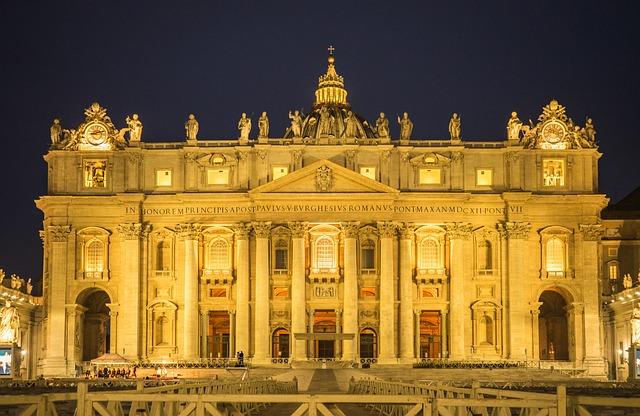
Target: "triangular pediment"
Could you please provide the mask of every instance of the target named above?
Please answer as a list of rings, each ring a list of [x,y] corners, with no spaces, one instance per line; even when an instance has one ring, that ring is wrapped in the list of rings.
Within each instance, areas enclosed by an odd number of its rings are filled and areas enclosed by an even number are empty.
[[[248,193],[254,195],[268,193],[369,193],[396,194],[400,191],[336,164],[328,160],[319,160],[299,170],[286,175],[273,181],[253,189]]]

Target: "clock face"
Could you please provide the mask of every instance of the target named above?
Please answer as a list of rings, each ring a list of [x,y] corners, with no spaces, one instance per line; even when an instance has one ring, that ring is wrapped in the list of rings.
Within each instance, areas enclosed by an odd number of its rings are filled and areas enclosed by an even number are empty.
[[[95,123],[88,126],[85,130],[85,138],[87,142],[93,145],[98,145],[102,144],[107,140],[108,132],[105,126],[99,123]]]
[[[542,136],[546,142],[554,144],[560,142],[564,138],[565,134],[565,130],[563,126],[559,123],[555,122],[550,122],[542,129]]]

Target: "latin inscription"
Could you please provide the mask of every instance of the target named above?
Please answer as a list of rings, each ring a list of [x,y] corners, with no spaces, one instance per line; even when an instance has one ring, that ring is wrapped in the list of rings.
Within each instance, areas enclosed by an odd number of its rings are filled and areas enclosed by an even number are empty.
[[[169,207],[158,207],[142,208],[141,214],[147,216],[163,215],[161,216],[173,215],[177,216],[184,215],[225,215],[263,213],[316,213],[320,212],[333,213],[357,213],[361,212],[374,213],[405,214],[404,213],[482,215],[493,215],[518,214],[523,212],[523,208],[519,206],[513,207],[473,207],[453,205],[405,205],[377,204],[321,204],[317,205],[305,204],[276,204],[274,205],[235,206],[191,206]],[[138,214],[140,208],[133,206],[125,207],[125,214]]]

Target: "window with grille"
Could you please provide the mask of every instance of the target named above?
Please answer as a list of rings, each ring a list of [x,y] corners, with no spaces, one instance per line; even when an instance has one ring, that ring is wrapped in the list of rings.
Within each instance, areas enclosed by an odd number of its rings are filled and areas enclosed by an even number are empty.
[[[361,269],[366,270],[371,270],[375,269],[375,243],[371,240],[365,240],[361,245]]]
[[[439,244],[435,239],[427,238],[422,241],[420,248],[420,252],[421,268],[426,269],[435,269],[440,267],[439,256]]]
[[[210,243],[209,250],[209,268],[215,270],[222,270],[229,269],[229,246],[227,241],[219,238],[214,240]]]
[[[329,269],[334,268],[334,243],[332,239],[326,236],[324,236],[319,238],[316,242],[316,267],[320,269]]]
[[[104,245],[101,241],[97,240],[92,240],[87,244],[86,249],[86,255],[85,270],[87,277],[92,277],[101,278],[104,266]]]
[[[171,258],[170,251],[170,246],[168,242],[164,241],[158,243],[157,247],[156,258],[156,270],[163,271],[170,270],[170,262]]]
[[[556,238],[552,238],[546,242],[546,266],[548,272],[562,272],[565,270],[564,253],[564,243],[560,239]]]

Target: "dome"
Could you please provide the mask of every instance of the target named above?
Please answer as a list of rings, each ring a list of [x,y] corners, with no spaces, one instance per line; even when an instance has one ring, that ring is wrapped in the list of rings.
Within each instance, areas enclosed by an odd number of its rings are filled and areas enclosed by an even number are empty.
[[[328,66],[326,74],[319,76],[318,87],[315,93],[316,99],[312,106],[311,112],[300,115],[302,119],[301,128],[301,137],[307,141],[327,139],[327,141],[339,142],[344,140],[353,141],[370,141],[378,137],[373,126],[370,125],[364,117],[354,113],[346,100],[347,92],[344,86],[344,78],[337,74],[334,63],[335,59],[330,48],[330,54],[328,58]],[[284,138],[294,138],[294,133],[290,126],[284,134]]]

